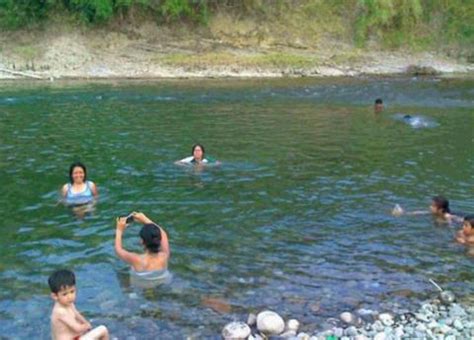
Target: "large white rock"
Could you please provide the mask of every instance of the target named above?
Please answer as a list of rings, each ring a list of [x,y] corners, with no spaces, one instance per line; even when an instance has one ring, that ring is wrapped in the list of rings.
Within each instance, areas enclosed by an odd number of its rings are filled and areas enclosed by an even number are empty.
[[[246,324],[242,322],[231,322],[225,326],[222,332],[222,335],[224,339],[246,339],[251,334],[251,330],[249,326]]]
[[[284,321],[277,313],[270,311],[263,311],[257,315],[257,327],[259,331],[268,335],[277,335],[283,332],[285,325]]]

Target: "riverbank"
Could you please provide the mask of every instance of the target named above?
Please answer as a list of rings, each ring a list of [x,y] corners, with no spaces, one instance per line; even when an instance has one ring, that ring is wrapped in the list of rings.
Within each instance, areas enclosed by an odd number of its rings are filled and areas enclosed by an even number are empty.
[[[322,40],[311,42],[300,40],[276,39],[270,37],[253,40],[245,34],[231,36],[218,27],[205,32],[171,28],[145,24],[125,31],[61,29],[61,25],[44,31],[32,32],[19,31],[3,35],[0,39],[0,79],[87,79],[130,78],[134,79],[163,78],[294,77],[317,77],[408,74],[413,75],[457,75],[474,73],[474,64],[436,52],[387,51],[376,49],[359,49],[344,41]]]

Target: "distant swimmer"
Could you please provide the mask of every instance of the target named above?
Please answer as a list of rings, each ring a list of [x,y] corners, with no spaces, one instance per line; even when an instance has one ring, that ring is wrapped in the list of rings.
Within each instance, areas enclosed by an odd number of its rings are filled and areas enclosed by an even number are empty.
[[[85,165],[79,162],[71,164],[69,171],[69,178],[70,182],[63,185],[61,192],[65,203],[73,206],[84,205],[92,202],[98,198],[98,192],[97,187],[94,182],[87,180],[87,170]]]
[[[175,163],[179,165],[198,165],[211,164],[218,165],[221,163],[220,162],[210,157],[206,158],[205,157],[205,150],[202,144],[195,144],[192,148],[191,156],[187,157],[176,162]]]
[[[379,98],[375,100],[374,107],[374,112],[377,113],[381,113],[384,109],[383,99]]]
[[[454,221],[462,221],[462,217],[456,215],[451,212],[449,205],[449,201],[445,197],[441,196],[434,196],[429,210],[425,210],[417,211],[406,212],[400,205],[396,204],[392,211],[393,216],[410,215],[422,215],[431,214],[435,217],[449,222]]]

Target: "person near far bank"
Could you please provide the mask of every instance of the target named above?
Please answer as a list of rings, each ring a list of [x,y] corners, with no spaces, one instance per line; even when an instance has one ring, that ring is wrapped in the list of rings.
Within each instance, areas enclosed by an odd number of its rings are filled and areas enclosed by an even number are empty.
[[[383,111],[384,107],[383,100],[381,98],[377,98],[374,103],[374,112],[377,113],[381,113]]]
[[[175,163],[179,165],[198,165],[211,164],[218,165],[221,163],[211,157],[205,157],[205,150],[202,144],[195,144],[192,148],[191,156],[187,157],[176,162]]]
[[[70,182],[63,185],[61,192],[65,203],[69,205],[76,206],[85,205],[89,203],[93,203],[98,197],[98,192],[97,187],[94,182],[87,180],[87,170],[85,165],[79,162],[71,164],[69,171],[69,176]]]
[[[167,233],[144,214],[140,212],[134,212],[127,217],[121,217],[117,218],[116,223],[115,250],[118,257],[131,266],[131,274],[139,277],[145,280],[150,280],[154,281],[169,275],[167,272],[168,262],[170,255],[170,250]],[[123,248],[122,243],[123,234],[128,226],[127,221],[132,222],[137,222],[143,224],[139,234],[141,244],[144,250],[144,254],[140,254],[128,251]]]

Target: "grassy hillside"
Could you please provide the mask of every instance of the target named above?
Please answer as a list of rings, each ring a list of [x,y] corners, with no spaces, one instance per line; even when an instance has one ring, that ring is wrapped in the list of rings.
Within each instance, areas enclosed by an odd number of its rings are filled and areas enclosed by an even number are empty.
[[[67,22],[69,26],[93,29],[99,27],[114,30],[119,30],[131,25],[137,25],[144,21],[153,21],[157,26],[183,25],[213,30],[222,21],[234,23],[229,27],[221,27],[222,33],[228,35],[241,36],[243,43],[251,44],[258,43],[272,43],[276,40],[292,41],[296,45],[319,44],[330,40],[353,44],[357,47],[386,49],[409,48],[416,50],[436,50],[470,56],[474,45],[474,28],[472,23],[474,15],[474,1],[467,0],[285,0],[107,0],[4,0],[0,2],[0,27],[4,30],[43,30],[54,21]]]

